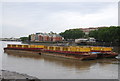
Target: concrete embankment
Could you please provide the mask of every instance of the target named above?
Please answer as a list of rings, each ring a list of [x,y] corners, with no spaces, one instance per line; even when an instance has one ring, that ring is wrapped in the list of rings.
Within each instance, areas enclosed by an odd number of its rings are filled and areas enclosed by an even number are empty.
[[[30,76],[26,74],[22,74],[15,72],[13,72],[5,70],[0,70],[0,80],[7,81],[13,81],[14,78],[14,81],[19,79],[19,80],[23,79],[21,80],[28,81],[32,81],[30,80],[35,81],[41,81],[37,78],[32,76]]]

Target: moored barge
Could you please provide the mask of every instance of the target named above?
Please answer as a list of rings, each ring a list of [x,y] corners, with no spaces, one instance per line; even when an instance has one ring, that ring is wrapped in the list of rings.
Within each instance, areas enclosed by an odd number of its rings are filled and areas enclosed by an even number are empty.
[[[20,51],[24,50],[25,51],[29,51],[37,53],[40,55],[45,55],[59,57],[72,59],[83,60],[95,59],[100,58],[116,57],[118,54],[114,52],[112,52],[112,47],[101,47],[85,46],[53,46],[37,45],[16,45],[8,44],[8,45],[5,49],[4,47],[5,52],[7,50],[15,50]]]
[[[44,54],[48,55],[52,56],[50,55],[55,56],[66,58],[72,59],[83,60],[96,59],[97,57],[97,55],[92,53],[91,51],[90,53],[90,48],[86,47],[71,47],[73,46],[68,47],[56,46],[46,46],[44,47],[46,48],[42,49],[41,54],[42,54],[46,55]]]

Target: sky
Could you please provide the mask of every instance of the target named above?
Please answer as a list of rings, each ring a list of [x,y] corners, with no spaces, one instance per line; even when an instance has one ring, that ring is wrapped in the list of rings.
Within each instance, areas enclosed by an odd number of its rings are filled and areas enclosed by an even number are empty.
[[[2,9],[2,37],[18,37],[27,36],[30,34],[40,32],[44,32],[48,33],[51,31],[58,33],[63,32],[67,29],[80,28],[96,27],[107,26],[117,26],[118,24],[118,3],[116,2],[3,2],[2,5],[2,7],[0,6]]]

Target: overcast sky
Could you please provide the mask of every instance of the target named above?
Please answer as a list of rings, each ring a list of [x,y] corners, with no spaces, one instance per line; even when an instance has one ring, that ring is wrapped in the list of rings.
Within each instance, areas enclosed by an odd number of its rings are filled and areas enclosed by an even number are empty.
[[[118,3],[116,2],[4,2],[2,5],[2,20],[2,27],[3,37],[17,37],[26,36],[33,33],[42,32],[48,32],[52,31],[58,33],[65,31],[66,29],[79,28],[94,27],[109,26],[113,25],[117,26],[118,24]]]

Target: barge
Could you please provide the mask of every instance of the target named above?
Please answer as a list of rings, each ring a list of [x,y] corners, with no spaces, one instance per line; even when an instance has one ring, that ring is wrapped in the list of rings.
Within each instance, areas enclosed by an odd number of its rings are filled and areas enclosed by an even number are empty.
[[[72,59],[83,60],[96,59],[97,57],[97,55],[92,53],[91,51],[90,53],[90,48],[86,47],[71,47],[73,46],[69,47],[55,46],[45,46],[45,48],[41,50],[41,54],[48,55],[56,56],[64,58]]]
[[[109,58],[113,57],[112,58],[117,56],[118,54],[119,53],[112,52],[112,47],[101,47],[85,46],[53,46],[37,45],[22,45],[8,44],[6,48],[4,48],[5,52],[7,52],[9,50],[23,51],[27,51],[34,52],[33,54],[33,56],[35,52],[36,53],[40,55],[44,55],[58,57],[71,59],[84,60],[88,60],[100,58]]]

